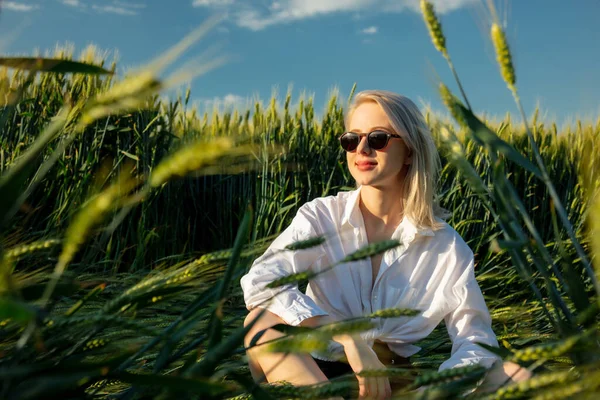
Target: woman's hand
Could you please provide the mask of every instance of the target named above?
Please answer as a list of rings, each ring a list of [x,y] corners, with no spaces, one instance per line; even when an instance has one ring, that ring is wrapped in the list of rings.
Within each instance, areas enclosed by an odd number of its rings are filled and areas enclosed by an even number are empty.
[[[522,381],[529,379],[532,375],[528,369],[513,362],[504,361],[506,362],[497,361],[488,372],[484,381],[477,392],[482,393],[490,393],[495,391],[505,384],[509,384]]]
[[[343,345],[348,362],[353,371],[357,374],[365,370],[386,369],[385,365],[381,362],[373,349],[366,342],[359,338],[352,338],[346,337],[338,341]],[[357,375],[359,387],[359,399],[387,399],[391,397],[391,387],[388,377],[365,377]]]

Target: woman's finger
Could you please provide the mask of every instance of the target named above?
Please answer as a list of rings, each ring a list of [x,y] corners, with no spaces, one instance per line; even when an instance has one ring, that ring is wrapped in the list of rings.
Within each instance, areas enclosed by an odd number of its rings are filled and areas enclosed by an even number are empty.
[[[359,389],[359,399],[363,399],[367,398],[368,394],[368,391],[366,379],[364,378],[359,377],[358,379]]]
[[[388,377],[384,377],[385,394],[385,398],[391,398],[392,395],[391,386],[390,382]]]
[[[385,383],[386,377],[378,377],[377,380],[377,393],[376,398],[382,400],[386,399],[386,394]]]
[[[366,383],[366,398],[371,399],[376,399],[377,397],[377,389],[378,391],[376,378],[367,378],[365,379]]]

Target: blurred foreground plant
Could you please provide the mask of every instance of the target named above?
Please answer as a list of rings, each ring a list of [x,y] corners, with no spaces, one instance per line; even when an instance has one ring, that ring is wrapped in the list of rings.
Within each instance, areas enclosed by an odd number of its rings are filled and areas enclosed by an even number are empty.
[[[464,148],[455,135],[447,129],[440,130],[446,145],[449,160],[463,176],[498,223],[503,239],[494,239],[494,246],[509,253],[516,269],[530,287],[555,333],[562,340],[557,343],[521,349],[508,357],[535,372],[556,357],[567,356],[576,368],[571,372],[541,373],[530,380],[501,388],[492,398],[508,398],[537,396],[541,398],[552,398],[554,389],[561,388],[568,382],[574,388],[560,393],[580,394],[594,392],[598,386],[591,381],[596,375],[582,372],[600,368],[600,351],[597,322],[600,288],[588,257],[576,236],[540,154],[536,140],[528,126],[527,120],[517,93],[516,76],[505,34],[498,22],[493,2],[488,1],[493,20],[490,31],[502,77],[513,94],[523,118],[535,164],[517,151],[474,115],[464,93],[467,108],[455,97],[445,85],[440,84],[440,94],[451,114],[459,124],[468,129],[468,136],[489,155],[493,173],[490,185],[485,185],[465,156]],[[546,186],[551,198],[551,222],[554,227],[554,240],[559,244],[559,257],[553,256],[510,179],[507,169],[508,163],[514,163],[527,171]],[[445,47],[441,48],[443,34],[430,2],[421,0],[425,21],[434,39],[434,46],[449,60]],[[588,187],[588,192],[592,193],[588,218],[591,223],[592,232],[600,215],[595,207],[594,193],[598,190],[596,177]],[[573,247],[578,257],[573,260],[565,249],[567,245]],[[568,243],[562,237],[562,231],[567,233]],[[489,349],[503,355],[504,351]],[[588,167],[582,164],[584,170]]]
[[[287,215],[304,196],[324,195],[337,185],[333,177],[343,169],[341,164],[321,162],[305,173],[309,181],[307,193],[288,192],[299,177],[286,175],[286,157],[275,144],[283,140],[298,149],[300,163],[310,163],[307,154],[318,154],[320,159],[337,160],[340,152],[334,141],[342,126],[342,111],[333,95],[320,127],[315,120],[312,104],[304,101],[291,114],[289,94],[282,113],[273,101],[264,111],[257,102],[254,113],[214,115],[211,123],[205,118],[178,118],[175,110],[167,107],[168,140],[177,132],[180,151],[162,155],[159,140],[146,142],[144,149],[158,155],[155,164],[142,162],[145,152],[133,154],[128,147],[117,147],[117,154],[142,166],[138,171],[127,164],[116,164],[120,173],[114,183],[90,197],[73,217],[64,237],[11,246],[2,254],[0,297],[0,398],[86,398],[110,395],[117,398],[168,398],[188,396],[200,398],[320,398],[351,394],[356,378],[350,375],[328,384],[298,388],[287,385],[256,384],[250,378],[243,353],[243,338],[251,326],[240,328],[245,313],[239,289],[231,291],[253,258],[263,252],[269,240],[243,246],[259,232],[278,231]],[[521,173],[527,183],[539,178],[546,185],[543,168],[507,143],[507,123],[493,129],[473,115],[460,82],[466,107],[443,85],[440,93],[457,121],[468,129],[467,138],[461,141],[450,128],[437,130],[449,148],[447,156],[467,185],[448,167],[445,173],[451,183],[444,198],[464,205],[456,207],[456,230],[496,222],[503,232],[490,235],[481,232],[473,239],[480,243],[493,237],[491,256],[482,255],[490,267],[485,278],[498,283],[500,294],[517,286],[512,271],[501,271],[501,278],[492,279],[500,253],[508,253],[531,291],[510,293],[491,314],[508,331],[498,332],[505,356],[539,373],[530,381],[503,388],[489,397],[550,397],[591,393],[598,388],[596,324],[598,306],[584,256],[571,259],[575,242],[562,239],[562,229],[569,230],[562,219],[551,214],[555,244],[544,243],[536,226],[510,180]],[[166,268],[171,259],[158,260],[156,270],[110,276],[87,274],[88,257],[78,264],[77,254],[113,247],[111,233],[136,206],[144,206],[156,192],[173,184],[172,179],[189,174],[233,173],[250,169],[260,159],[259,198],[272,200],[258,203],[254,219],[249,209],[242,217],[232,249],[178,262]],[[115,126],[92,132],[91,147],[104,148],[104,137],[130,127],[115,122],[152,103],[152,96],[177,78],[162,80],[155,73],[174,58],[179,49],[161,61],[88,99],[74,95],[32,144],[0,176],[0,211],[6,232],[16,212],[66,150],[96,124],[114,122]],[[447,336],[435,331],[427,340],[421,355],[412,360],[417,370],[364,371],[368,374],[410,376],[415,382],[398,396],[427,398],[472,397],[485,372],[476,366],[437,373],[433,371],[450,350]],[[288,336],[264,346],[280,352],[309,351],[323,345],[334,333],[367,330],[373,319],[414,315],[412,310],[380,310],[371,315],[310,330],[279,326]],[[52,251],[61,244],[53,273],[18,268],[34,252]],[[598,231],[597,173],[588,168],[589,221],[592,232]],[[435,44],[450,63],[443,32],[431,4],[422,2]],[[459,214],[480,207],[467,190],[472,190],[494,221],[472,221]],[[3,108],[2,129],[17,109],[19,93],[25,93],[25,86],[9,91],[10,106]],[[348,260],[368,257],[398,243],[379,243],[348,256]],[[107,247],[86,244],[107,217],[111,221],[101,234]],[[26,77],[24,85],[32,85],[36,71],[57,61],[27,60],[34,73]],[[289,252],[322,244],[326,237],[289,245]],[[262,139],[259,149],[239,139],[247,131]],[[290,276],[272,286],[299,283],[315,276]],[[145,129],[150,129],[159,116],[141,113]],[[67,62],[59,72],[92,67]],[[53,139],[61,142],[49,155],[42,152]],[[223,61],[218,59],[205,64],[204,72]],[[599,245],[592,235],[590,247],[597,254]],[[142,248],[149,242],[125,243]],[[522,193],[537,192],[527,184]],[[557,144],[552,150],[559,154],[563,148]],[[535,301],[514,304],[533,296]],[[84,144],[77,152],[91,151]]]

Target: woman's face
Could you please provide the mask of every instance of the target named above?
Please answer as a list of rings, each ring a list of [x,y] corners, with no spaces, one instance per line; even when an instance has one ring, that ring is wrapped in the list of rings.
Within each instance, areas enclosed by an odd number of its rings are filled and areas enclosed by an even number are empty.
[[[357,148],[351,152],[346,152],[349,170],[358,185],[368,185],[382,188],[389,187],[396,187],[404,181],[411,160],[409,149],[401,138],[390,137],[387,146],[380,150],[371,149],[368,145],[366,134],[375,130],[382,130],[392,134],[404,134],[395,131],[383,109],[376,102],[368,101],[359,105],[352,114],[346,130],[363,135]]]

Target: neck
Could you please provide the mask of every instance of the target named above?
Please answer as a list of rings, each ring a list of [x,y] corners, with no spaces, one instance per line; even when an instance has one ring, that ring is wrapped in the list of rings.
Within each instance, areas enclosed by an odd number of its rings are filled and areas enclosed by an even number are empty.
[[[383,190],[382,188],[371,186],[362,186],[360,193],[360,207],[365,223],[370,224],[397,225],[403,217],[403,203],[401,200],[403,197],[402,185],[399,184],[392,187],[388,187]]]

